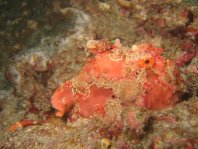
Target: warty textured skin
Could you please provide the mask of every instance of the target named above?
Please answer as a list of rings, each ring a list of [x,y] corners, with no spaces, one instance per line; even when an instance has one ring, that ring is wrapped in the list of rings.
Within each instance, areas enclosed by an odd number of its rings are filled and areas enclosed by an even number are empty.
[[[117,39],[112,43],[106,40],[90,40],[87,44],[87,48],[96,55],[87,61],[82,70],[78,75],[64,83],[56,90],[51,98],[52,107],[57,110],[56,116],[61,117],[65,114],[76,115],[87,118],[96,115],[104,116],[106,112],[105,108],[109,101],[114,100],[118,100],[120,104],[125,106],[136,105],[152,110],[158,110],[175,105],[178,101],[178,97],[177,93],[178,87],[178,83],[180,80],[179,74],[173,61],[169,60],[162,56],[163,49],[154,47],[153,45],[147,43],[135,44],[130,48],[122,46],[119,39]]]

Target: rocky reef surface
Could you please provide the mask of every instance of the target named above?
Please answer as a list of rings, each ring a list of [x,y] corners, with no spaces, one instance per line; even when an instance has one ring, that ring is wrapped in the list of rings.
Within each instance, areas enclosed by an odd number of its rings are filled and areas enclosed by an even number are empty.
[[[194,149],[198,148],[198,76],[198,61],[197,57],[198,49],[198,1],[182,0],[149,1],[143,0],[79,0],[57,1],[37,0],[33,1],[27,0],[0,0],[0,78],[0,148],[33,148],[37,149],[44,148],[68,149],[75,148],[93,149],[97,148],[104,149],[113,148],[117,149],[145,148],[158,149],[175,148]]]

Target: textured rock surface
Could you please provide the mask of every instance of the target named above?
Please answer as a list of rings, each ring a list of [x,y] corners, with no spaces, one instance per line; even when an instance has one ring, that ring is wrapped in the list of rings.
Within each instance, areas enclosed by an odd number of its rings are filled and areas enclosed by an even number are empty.
[[[131,1],[125,0],[73,0],[61,1],[37,0],[33,1],[27,0],[0,0],[0,39],[0,144],[0,148],[33,148],[37,149],[44,148],[56,148],[60,149],[83,148],[136,148],[140,149],[145,148],[197,148],[198,130],[198,108],[197,90],[198,86],[197,69],[197,51],[198,9],[196,0],[173,0],[157,1],[135,0]],[[88,40],[97,40],[106,39],[113,42],[116,38],[120,39],[124,48],[133,49],[129,46],[140,43],[149,43],[155,47],[160,47],[164,50],[161,56],[165,59],[179,60],[179,67],[184,85],[177,89],[182,92],[179,97],[179,103],[172,108],[171,107],[160,110],[152,110],[148,107],[135,105],[138,103],[129,104],[126,100],[118,100],[116,96],[112,96],[113,100],[108,100],[108,104],[105,105],[105,113],[103,117],[95,115],[88,119],[79,117],[79,114],[73,114],[80,109],[75,105],[72,111],[61,118],[56,118],[54,114],[55,112],[51,106],[50,99],[53,93],[58,86],[71,79],[79,74],[87,60],[95,58],[93,53],[100,53],[104,52],[106,48],[109,49],[108,43],[103,45],[103,49],[99,45],[96,52],[93,48],[92,52],[85,47]],[[130,98],[131,92],[122,95],[114,89],[113,93],[125,97]],[[118,86],[124,90],[126,85],[131,84],[131,82],[126,81]],[[120,71],[113,71],[114,76],[109,77],[119,77]],[[95,91],[103,91],[103,88],[92,86]],[[151,77],[142,80],[153,80],[156,76]],[[11,132],[9,128],[13,126],[17,128]],[[151,90],[150,97],[156,95]],[[149,90],[149,83],[144,86]],[[95,47],[92,41],[89,46]],[[104,62],[110,60],[103,58]],[[134,88],[140,88],[136,83],[133,84],[138,86]],[[189,57],[193,52],[193,57]],[[120,101],[125,101],[121,105]],[[98,92],[93,92],[93,95]]]

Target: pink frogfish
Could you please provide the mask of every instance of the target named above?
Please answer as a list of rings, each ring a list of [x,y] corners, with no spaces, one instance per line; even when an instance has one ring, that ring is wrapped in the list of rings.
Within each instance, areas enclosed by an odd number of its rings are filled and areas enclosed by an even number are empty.
[[[158,48],[146,43],[136,44],[132,46],[132,48],[122,46],[119,39],[117,39],[113,42],[109,42],[108,40],[91,40],[87,42],[87,47],[94,55],[94,57],[90,58],[84,66],[78,75],[67,81],[57,88],[51,98],[52,107],[57,110],[56,112],[56,116],[61,117],[65,114],[73,113],[86,118],[91,117],[95,114],[103,116],[106,114],[105,108],[106,104],[111,100],[119,100],[122,106],[131,105],[136,105],[151,110],[161,110],[161,109],[174,106],[178,101],[178,84],[180,80],[178,71],[177,70],[174,61],[166,59],[162,54],[163,50],[162,48]]]

